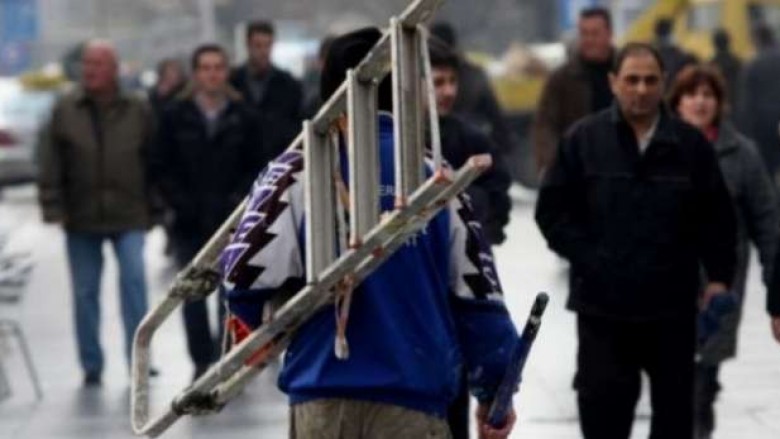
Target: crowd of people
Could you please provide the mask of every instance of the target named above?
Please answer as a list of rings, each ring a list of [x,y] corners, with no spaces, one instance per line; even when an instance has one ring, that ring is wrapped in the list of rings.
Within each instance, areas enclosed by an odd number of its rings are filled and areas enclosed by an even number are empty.
[[[246,29],[247,62],[233,69],[227,51],[217,44],[204,44],[193,50],[188,68],[178,59],[166,59],[159,62],[157,83],[144,98],[121,89],[118,78],[119,56],[109,41],[91,41],[83,47],[81,83],[57,102],[41,146],[39,196],[45,222],[60,224],[65,232],[74,299],[77,346],[86,386],[101,386],[104,361],[99,339],[100,291],[104,242],[113,244],[119,267],[121,304],[128,362],[134,333],[148,308],[143,256],[144,236],[150,226],[161,224],[167,232],[169,252],[179,269],[189,262],[256,183],[262,186],[265,166],[274,167],[274,159],[289,160],[284,150],[300,129],[303,118],[334,92],[347,73],[378,39],[379,29],[370,29],[327,40],[323,46],[319,92],[305,95],[300,81],[271,62],[275,31],[270,21],[251,23]],[[452,317],[485,324],[488,316],[502,318],[485,326],[495,331],[493,352],[500,354],[469,367],[492,367],[492,374],[478,380],[483,404],[493,396],[516,334],[500,299],[500,286],[494,277],[489,245],[503,243],[511,205],[508,193],[511,181],[491,137],[493,129],[466,122],[471,117],[456,110],[463,62],[455,50],[437,40],[432,49],[435,94],[445,158],[458,168],[473,154],[494,154],[495,165],[468,189],[474,208],[464,199],[436,220],[441,237],[428,236],[393,259],[419,258],[418,276],[430,288],[412,289],[403,301],[382,305],[409,306],[419,297],[434,295],[428,309],[410,327],[421,327],[439,318],[440,332],[425,349],[441,355],[399,372],[425,375],[411,382],[386,382],[389,377],[367,375],[363,382],[353,370],[309,382],[306,377],[313,371],[312,358],[293,359],[289,349],[283,377],[303,372],[304,387],[293,377],[290,390],[295,407],[297,437],[311,437],[311,429],[319,428],[320,411],[342,410],[342,405],[302,403],[321,393],[321,399],[353,396],[340,382],[346,374],[353,377],[348,387],[362,389],[355,395],[385,395],[384,404],[356,404],[344,414],[354,421],[367,409],[385,413],[373,428],[387,430],[396,418],[414,421],[396,423],[414,435],[421,431],[451,432],[445,419],[451,395],[461,395],[452,411],[456,437],[468,437],[467,367],[461,363],[456,339],[463,334],[450,325]],[[193,381],[203,374],[219,357],[225,324],[212,329],[206,300],[186,302],[183,313],[187,345],[193,365]],[[233,285],[219,302],[219,322],[230,321],[229,328],[256,326],[259,315],[249,299],[262,284],[262,277],[246,292]],[[435,246],[442,261],[452,260],[465,275],[482,281],[452,284],[445,271],[434,277],[427,254]],[[391,279],[405,282],[408,263],[391,262],[360,289],[388,290]],[[483,105],[484,97],[499,111],[484,75],[464,108]],[[302,198],[279,192],[290,199],[285,203],[259,204],[271,218],[285,215],[284,206]],[[450,362],[453,376],[442,376],[443,382],[426,382],[438,361]],[[454,317],[444,305],[454,297],[438,295],[452,287],[464,310]],[[273,264],[300,263],[300,257],[280,258],[281,247],[274,247]],[[388,78],[380,104],[385,111],[392,111]],[[290,275],[278,288],[295,290],[303,284]],[[392,132],[392,119],[381,115],[379,134]],[[392,163],[392,142],[382,142],[383,160]],[[237,275],[239,264],[225,278],[250,279],[255,270]],[[390,349],[402,350],[403,342],[390,339]],[[273,272],[295,271],[294,267],[273,266]],[[300,190],[300,186],[277,185],[278,190]],[[286,236],[295,251],[299,240]],[[383,199],[384,210],[392,209],[393,203]],[[438,345],[446,338],[451,345],[445,349]],[[351,361],[354,368],[367,367],[359,361]],[[359,357],[360,349],[352,348],[352,357]],[[353,307],[364,308],[359,298]],[[487,257],[480,265],[470,262]],[[357,297],[373,296],[368,290]],[[370,307],[354,314],[370,313]],[[473,352],[472,360],[485,352]],[[472,224],[475,215],[481,227]],[[405,358],[412,352],[398,352]]]
[[[756,29],[759,56],[744,67],[730,49],[729,35],[721,29],[713,34],[714,58],[704,62],[673,44],[671,19],[658,20],[654,43],[629,43],[620,49],[613,46],[611,15],[606,9],[588,8],[579,14],[577,47],[571,59],[551,75],[542,95],[533,128],[537,168],[542,178],[535,218],[551,249],[571,263],[568,308],[577,314],[578,355],[575,380],[582,434],[586,438],[629,438],[643,373],[649,377],[652,412],[650,438],[711,438],[716,427],[715,402],[721,389],[719,375],[723,362],[735,356],[741,306],[724,316],[717,333],[697,345],[697,317],[720,295],[732,295],[738,304],[744,300],[751,244],[757,248],[767,290],[767,309],[774,338],[780,343],[780,284],[773,270],[780,228],[776,180],[780,116],[770,80],[780,57],[768,28]]]
[[[715,405],[723,361],[734,357],[741,309],[727,316],[715,337],[697,346],[697,316],[716,296],[729,295],[744,299],[751,244],[757,247],[767,291],[767,308],[774,337],[780,342],[780,270],[775,270],[780,216],[777,196],[780,107],[772,85],[780,66],[780,53],[766,28],[756,32],[760,54],[745,66],[731,52],[728,33],[714,33],[715,58],[704,63],[674,45],[670,19],[656,24],[657,41],[614,46],[610,12],[590,7],[579,14],[577,44],[568,62],[550,74],[536,110],[532,136],[535,162],[541,181],[535,219],[550,248],[571,264],[568,308],[577,314],[578,355],[575,380],[581,429],[585,439],[629,438],[643,372],[649,377],[652,405],[651,438],[709,439],[715,428]],[[271,21],[250,22],[245,35],[248,61],[232,69],[229,53],[218,44],[202,44],[193,51],[188,66],[176,58],[159,62],[157,83],[144,98],[121,89],[118,77],[119,56],[109,41],[94,40],[83,47],[81,83],[59,99],[41,139],[39,195],[44,221],[63,226],[72,283],[77,345],[85,386],[100,386],[105,362],[99,340],[102,245],[109,241],[118,261],[122,315],[128,361],[133,334],[148,308],[143,252],[146,231],[155,224],[165,227],[170,255],[177,266],[184,268],[244,197],[261,198],[247,214],[267,218],[231,239],[248,250],[225,266],[218,328],[212,328],[206,301],[188,302],[182,312],[195,380],[218,360],[225,330],[236,342],[262,323],[263,306],[277,295],[293,293],[306,283],[301,244],[303,229],[303,154],[285,149],[301,127],[336,90],[346,75],[382,36],[376,27],[324,38],[316,71],[308,87],[271,62],[276,32]],[[291,398],[291,438],[469,437],[469,391],[479,402],[477,424],[482,438],[507,438],[515,415],[499,430],[485,423],[485,412],[501,380],[517,332],[505,308],[490,246],[503,244],[511,207],[508,153],[514,139],[484,71],[464,58],[452,25],[437,22],[428,41],[444,157],[456,169],[474,154],[492,154],[494,166],[430,222],[420,238],[408,243],[360,286],[352,307],[350,360],[336,359],[332,340],[340,329],[331,309],[318,314],[300,330],[285,354],[279,385]],[[387,78],[378,88],[380,161],[383,168],[393,163],[392,102]],[[383,210],[394,209],[390,192],[379,200]],[[382,185],[393,186],[392,172],[382,173]],[[348,123],[345,115],[337,121],[343,139]]]

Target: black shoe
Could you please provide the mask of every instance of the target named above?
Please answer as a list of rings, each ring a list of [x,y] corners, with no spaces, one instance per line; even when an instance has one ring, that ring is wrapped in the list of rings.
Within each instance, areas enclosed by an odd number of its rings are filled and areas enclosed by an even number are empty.
[[[83,386],[86,387],[98,387],[102,385],[102,378],[100,372],[87,372],[84,377]]]

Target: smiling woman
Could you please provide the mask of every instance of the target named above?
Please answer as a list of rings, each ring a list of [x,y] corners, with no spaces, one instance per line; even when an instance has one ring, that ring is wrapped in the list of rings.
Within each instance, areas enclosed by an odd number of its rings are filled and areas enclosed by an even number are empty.
[[[749,251],[751,243],[757,248],[761,263],[765,282],[770,280],[769,268],[777,243],[777,223],[780,217],[771,180],[753,142],[745,137],[723,116],[727,98],[723,79],[719,71],[707,66],[689,66],[676,77],[669,100],[669,106],[681,119],[699,129],[712,143],[717,153],[720,167],[733,200],[738,221],[737,242],[737,269],[730,289],[738,298],[740,303],[744,302],[749,262]],[[719,375],[722,362],[736,355],[737,335],[742,310],[740,305],[736,311],[729,313],[721,327],[708,342],[700,347],[698,355],[697,372],[696,419],[698,431],[708,438],[715,426],[714,402],[721,388]],[[770,306],[769,312],[773,317],[773,324],[780,324],[780,311]],[[774,300],[770,290],[768,294],[769,304]]]

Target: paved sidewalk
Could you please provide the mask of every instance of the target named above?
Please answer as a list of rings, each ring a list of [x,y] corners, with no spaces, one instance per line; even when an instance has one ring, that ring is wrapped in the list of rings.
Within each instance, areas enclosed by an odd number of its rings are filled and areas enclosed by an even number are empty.
[[[115,262],[108,248],[103,297],[103,341],[108,363],[102,389],[82,390],[72,331],[71,304],[62,233],[58,228],[41,225],[32,187],[9,191],[0,204],[0,231],[12,230],[10,248],[33,250],[37,264],[26,300],[17,312],[26,332],[43,381],[45,398],[36,404],[16,347],[0,345],[0,351],[15,394],[0,404],[0,438],[130,438],[128,377],[122,354],[120,314],[118,310]],[[552,300],[516,402],[520,420],[513,438],[534,439],[574,439],[579,437],[574,393],[570,387],[575,360],[574,315],[563,310],[566,293],[566,267],[546,247],[533,222],[533,195],[517,189],[507,243],[495,251],[510,310],[518,323],[524,320],[536,291],[549,291]],[[768,319],[763,310],[764,294],[755,268],[750,274],[747,308],[740,340],[740,358],[723,368],[724,389],[718,409],[720,423],[716,439],[776,439],[780,437],[780,347],[771,340]],[[246,392],[218,415],[199,419],[182,419],[164,438],[286,438],[287,416],[285,398],[275,388],[275,375],[269,371],[259,378]],[[189,382],[191,371],[184,343],[181,319],[175,318],[165,326],[154,347],[156,363],[163,374],[153,381],[156,408],[168,403],[170,397]],[[163,237],[159,229],[150,233],[146,251],[153,302],[157,301],[174,272],[162,254]],[[639,418],[632,438],[647,438],[648,410],[645,397],[639,408]]]

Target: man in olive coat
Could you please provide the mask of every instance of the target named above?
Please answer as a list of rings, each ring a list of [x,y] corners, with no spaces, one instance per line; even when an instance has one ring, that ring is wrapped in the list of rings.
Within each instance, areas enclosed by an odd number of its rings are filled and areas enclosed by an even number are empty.
[[[144,233],[150,224],[150,213],[146,156],[152,129],[151,111],[144,101],[121,90],[118,83],[118,60],[116,52],[109,43],[94,41],[85,46],[82,59],[83,73],[80,86],[62,97],[54,106],[50,124],[44,132],[40,153],[39,198],[45,223],[60,224],[64,229],[74,297],[74,319],[80,360],[86,386],[100,385],[104,362],[99,336],[100,310],[99,296],[103,262],[102,245],[107,241],[111,243],[116,254],[119,270],[121,315],[125,332],[125,350],[129,362],[133,335],[147,309],[147,294],[143,258]]]

